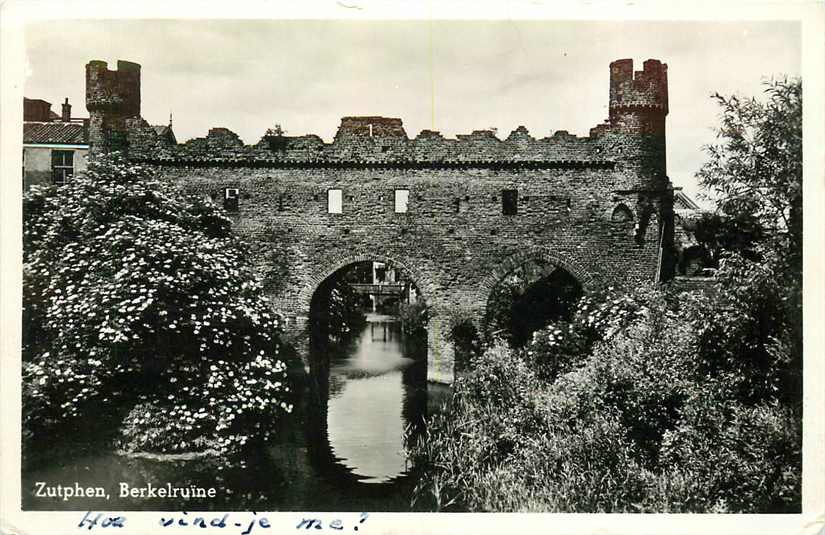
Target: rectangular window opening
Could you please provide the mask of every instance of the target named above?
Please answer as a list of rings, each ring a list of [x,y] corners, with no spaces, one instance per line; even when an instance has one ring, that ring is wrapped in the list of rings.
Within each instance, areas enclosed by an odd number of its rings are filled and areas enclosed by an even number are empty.
[[[502,213],[505,215],[516,215],[518,212],[518,191],[514,189],[509,189],[505,190],[502,190]]]
[[[342,204],[343,198],[341,189],[328,189],[328,213],[333,214],[338,214],[342,213]]]
[[[225,188],[224,193],[224,199],[223,201],[224,209],[229,212],[234,212],[238,211],[239,207],[239,188]]]
[[[74,151],[68,150],[53,150],[51,154],[52,160],[52,174],[53,184],[62,185],[69,181],[73,175],[74,165]]]
[[[408,209],[409,195],[409,189],[395,189],[395,213],[407,213]]]

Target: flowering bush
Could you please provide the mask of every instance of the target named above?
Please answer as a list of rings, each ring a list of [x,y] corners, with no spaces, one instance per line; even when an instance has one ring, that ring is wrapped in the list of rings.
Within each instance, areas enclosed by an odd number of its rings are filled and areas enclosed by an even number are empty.
[[[266,438],[271,426],[265,425],[268,418],[280,412],[290,412],[292,407],[278,395],[289,389],[284,383],[285,365],[280,361],[274,361],[264,357],[262,352],[255,360],[241,363],[231,362],[216,358],[210,366],[205,384],[201,376],[178,370],[166,372],[162,390],[169,393],[165,396],[143,396],[141,402],[133,408],[124,421],[121,431],[120,446],[127,451],[147,451],[182,452],[207,449],[224,454],[254,439]]]
[[[571,321],[557,321],[533,333],[531,340],[525,349],[525,357],[533,363],[539,375],[550,380],[579,364],[591,351],[596,342],[609,339],[627,325],[644,317],[649,311],[649,302],[657,297],[652,288],[642,286],[630,292],[623,292],[613,287],[581,297],[578,302]]]
[[[284,367],[278,359],[278,322],[253,277],[243,245],[231,234],[229,218],[208,200],[183,196],[175,187],[160,180],[150,169],[127,164],[115,155],[90,161],[88,171],[62,187],[33,187],[24,195],[24,334],[23,339],[24,427],[34,436],[92,411],[101,403],[137,402],[160,408],[170,417],[146,419],[148,428],[177,424],[181,438],[206,433],[229,440],[227,446],[242,445],[250,436],[223,434],[230,409],[239,418],[258,422],[289,410],[289,406],[280,402],[286,389]],[[168,438],[138,440],[139,435],[130,431],[126,436],[136,440],[130,447],[162,450],[194,447],[193,441],[175,442]],[[126,429],[140,429],[139,409],[127,418]]]

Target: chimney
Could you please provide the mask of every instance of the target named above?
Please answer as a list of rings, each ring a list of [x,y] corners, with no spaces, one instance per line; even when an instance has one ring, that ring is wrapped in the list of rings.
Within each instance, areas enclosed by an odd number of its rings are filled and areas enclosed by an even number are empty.
[[[62,109],[61,120],[64,122],[70,122],[71,118],[71,105],[70,105],[67,97],[62,105]]]

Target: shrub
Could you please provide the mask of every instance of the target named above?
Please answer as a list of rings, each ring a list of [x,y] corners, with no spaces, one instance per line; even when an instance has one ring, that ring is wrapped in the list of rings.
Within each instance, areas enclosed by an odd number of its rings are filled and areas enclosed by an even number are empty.
[[[603,291],[584,296],[579,300],[571,321],[557,321],[534,333],[530,342],[526,348],[526,357],[536,368],[538,374],[545,379],[552,380],[560,374],[571,370],[590,354],[596,342],[610,338],[628,324],[643,317],[650,300],[657,298],[652,288],[643,286],[629,293],[610,287]]]
[[[733,401],[722,399],[709,388],[694,396],[686,403],[678,426],[666,433],[662,443],[662,472],[658,479],[666,482],[658,496],[652,493],[656,501],[666,503],[668,509],[689,512],[736,512],[749,513],[772,512],[791,513],[800,511],[801,481],[801,420],[786,408],[767,405],[747,407]]]
[[[520,510],[579,512],[624,511],[694,512],[793,512],[800,508],[801,436],[800,400],[788,392],[796,378],[789,318],[772,312],[782,288],[768,266],[737,265],[720,269],[720,290],[703,296],[681,296],[681,305],[667,292],[641,289],[624,296],[609,293],[605,302],[585,301],[571,323],[553,326],[536,335],[528,351],[520,352],[498,345],[473,361],[471,371],[457,381],[449,407],[431,420],[426,435],[409,445],[411,459],[423,476],[416,495],[430,504],[479,510],[511,511]],[[728,287],[724,277],[740,280],[748,272],[747,282]],[[776,321],[771,326],[760,323],[766,315]]]
[[[638,469],[631,453],[633,447],[617,414],[608,410],[589,412],[587,421],[581,420],[579,408],[565,397],[549,390],[524,361],[500,343],[473,362],[473,369],[456,382],[454,395],[442,413],[433,416],[422,436],[408,444],[408,456],[422,479],[416,491],[416,500],[427,502],[434,508],[456,508],[493,511],[623,511],[640,495]]]
[[[802,362],[802,310],[801,277],[785,267],[780,257],[764,249],[761,262],[752,262],[737,256],[729,256],[724,259],[717,276],[719,290],[710,295],[686,296],[681,313],[697,332],[701,363],[705,374],[724,376],[737,397],[747,403],[777,400],[796,406],[801,406]]]
[[[290,408],[280,402],[286,387],[282,364],[278,359],[278,323],[253,276],[243,244],[232,235],[227,216],[207,200],[187,197],[143,167],[130,165],[115,156],[90,161],[88,171],[61,187],[33,187],[24,196],[24,251],[23,424],[30,437],[42,436],[57,427],[93,413],[99,404],[129,404],[141,399],[157,407],[168,407],[170,395],[175,405],[202,408],[220,422],[220,411],[234,410],[237,417],[253,419],[273,418]],[[257,388],[255,399],[247,397],[246,386],[235,380],[206,396],[206,381],[220,372],[250,374],[241,378],[279,386]],[[272,364],[269,376],[257,369],[262,361]],[[154,446],[163,450],[166,444],[159,439]],[[135,427],[136,418],[130,418],[127,426]]]

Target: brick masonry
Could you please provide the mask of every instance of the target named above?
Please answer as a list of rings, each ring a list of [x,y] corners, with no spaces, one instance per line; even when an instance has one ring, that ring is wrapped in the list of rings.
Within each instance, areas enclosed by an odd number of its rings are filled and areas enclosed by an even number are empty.
[[[321,282],[341,268],[361,260],[383,260],[408,272],[432,309],[428,379],[445,383],[453,380],[453,358],[442,321],[447,311],[460,307],[483,319],[490,294],[500,280],[522,263],[535,260],[567,269],[587,291],[606,285],[635,285],[642,281],[667,280],[673,273],[673,189],[666,175],[664,125],[667,112],[667,65],[648,59],[642,71],[633,72],[632,60],[620,60],[610,65],[610,117],[583,139],[562,131],[543,139],[534,138],[521,126],[502,141],[489,131],[478,131],[449,140],[430,130],[409,139],[399,118],[344,117],[332,144],[316,136],[265,135],[256,145],[246,145],[227,128],[213,128],[206,136],[175,146],[157,137],[134,110],[133,97],[140,89],[125,89],[128,110],[94,104],[89,109],[93,121],[121,129],[130,158],[156,166],[164,176],[191,192],[223,202],[227,189],[239,190],[237,211],[232,212],[236,230],[250,241],[259,274],[277,309],[293,318],[307,318],[312,295]],[[503,190],[518,190],[517,214],[504,215],[502,204]],[[327,213],[327,199],[330,188],[342,190],[342,213]],[[102,73],[98,61],[87,66],[87,86],[113,77]],[[395,213],[394,190],[409,189],[408,212]],[[105,149],[111,142],[92,137],[92,150]],[[87,89],[87,95],[112,94],[94,87]]]

